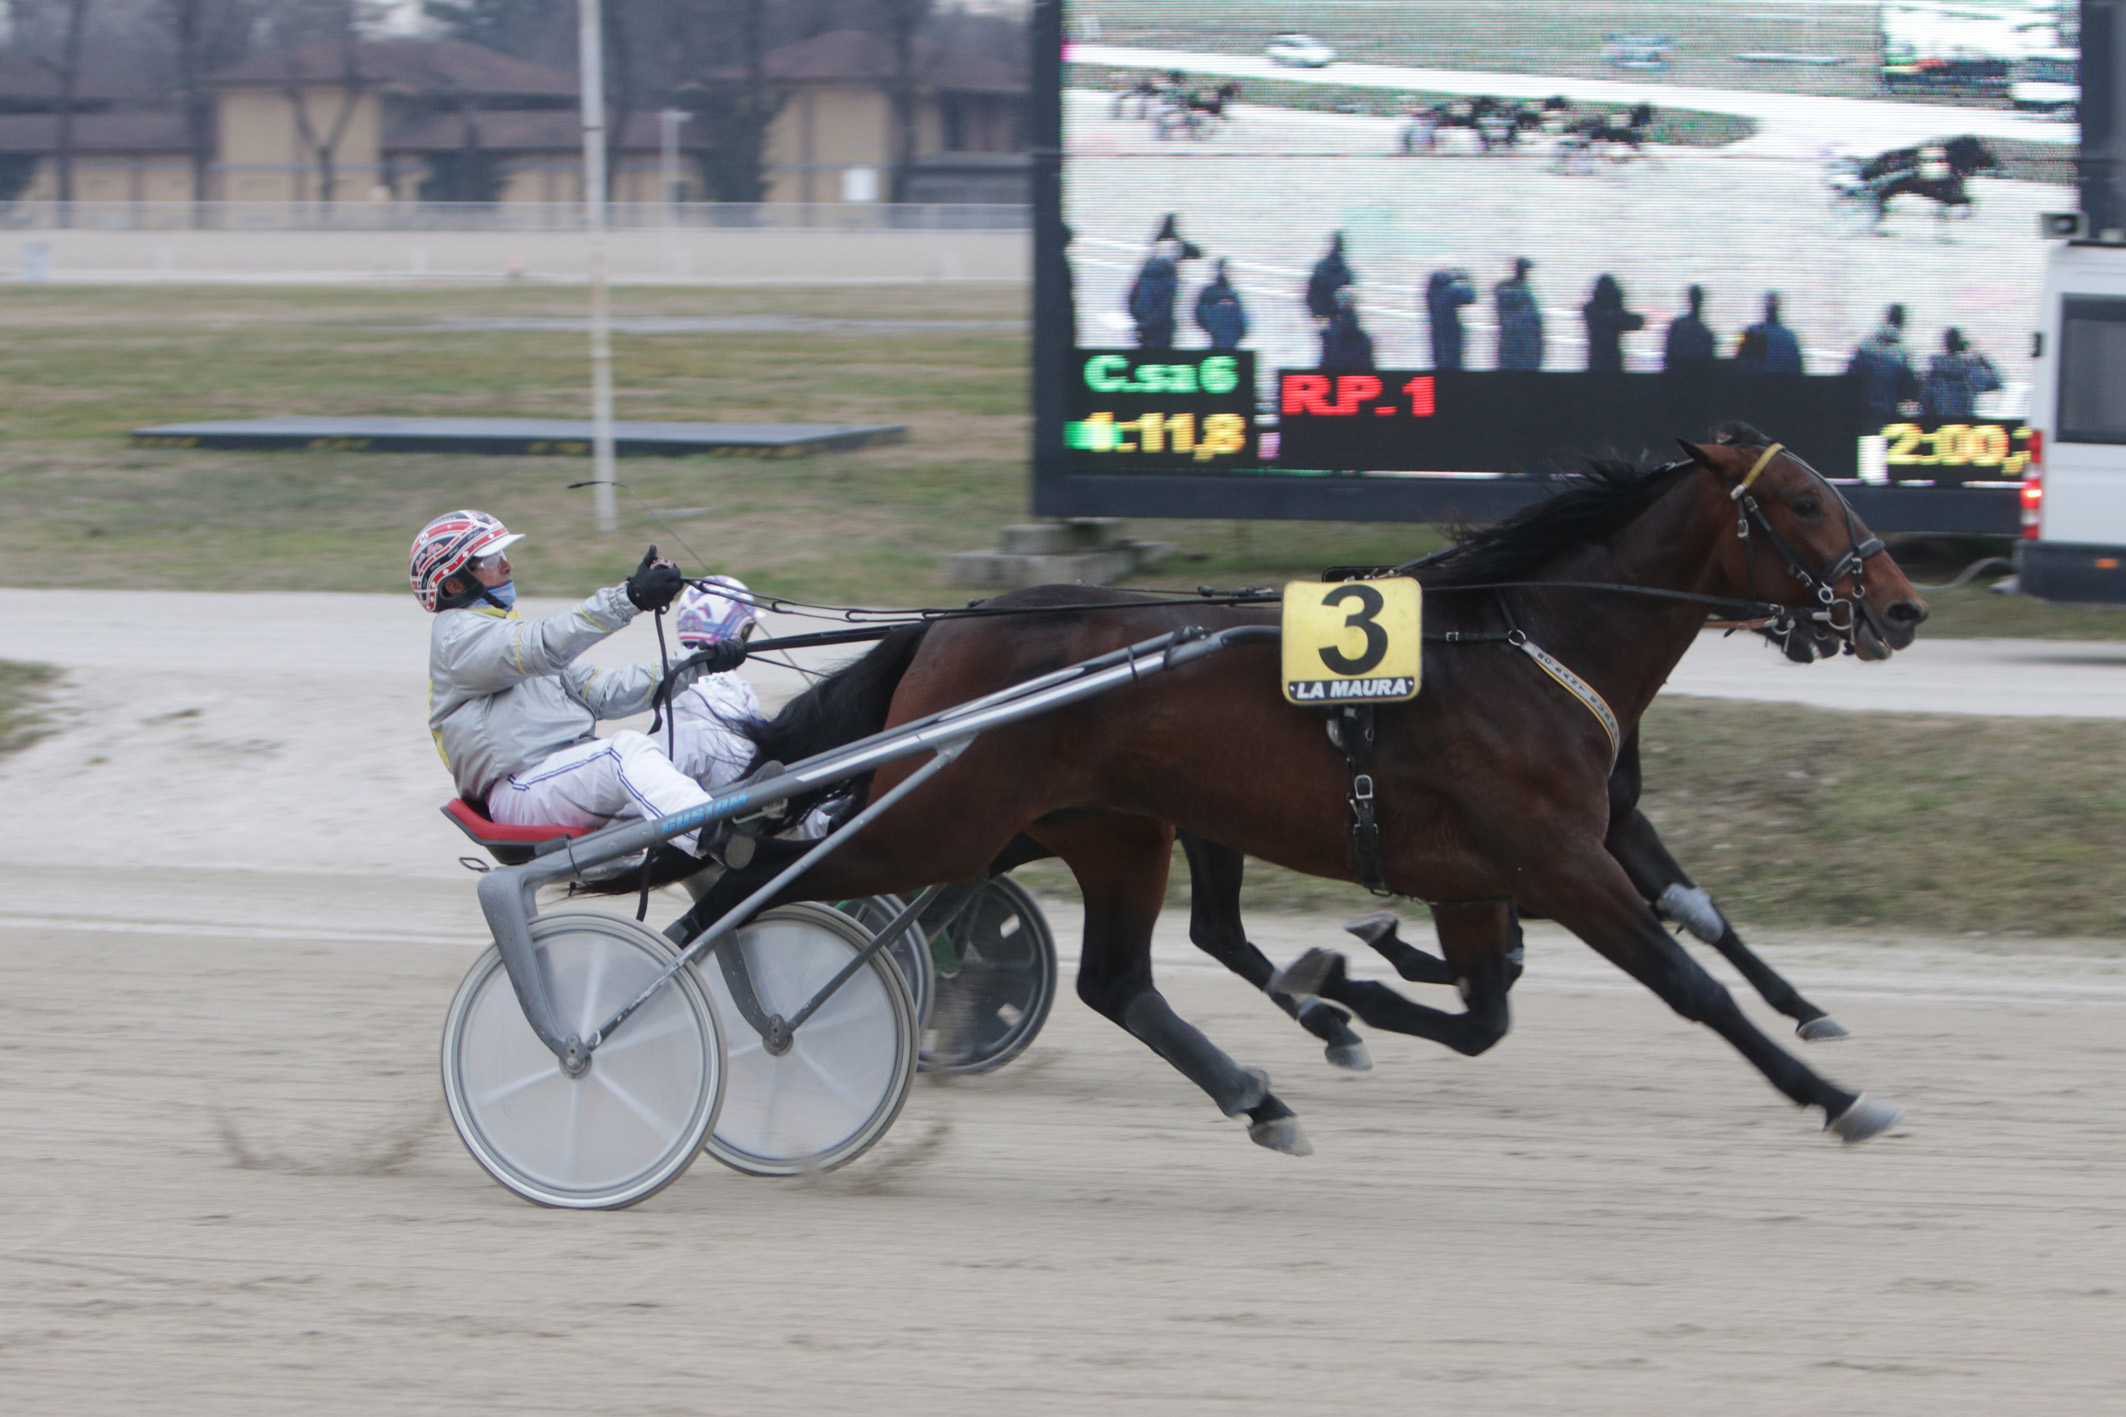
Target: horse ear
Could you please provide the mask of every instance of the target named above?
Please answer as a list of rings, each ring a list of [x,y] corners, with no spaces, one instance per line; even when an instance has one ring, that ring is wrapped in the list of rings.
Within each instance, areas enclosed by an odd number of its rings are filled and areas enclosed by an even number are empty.
[[[1706,469],[1717,472],[1721,470],[1718,464],[1711,455],[1710,450],[1678,437],[1677,443],[1687,457]]]

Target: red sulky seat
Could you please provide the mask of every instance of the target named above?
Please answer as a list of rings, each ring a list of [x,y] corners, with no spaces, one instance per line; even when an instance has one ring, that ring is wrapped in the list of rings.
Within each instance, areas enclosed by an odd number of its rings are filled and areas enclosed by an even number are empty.
[[[593,828],[553,825],[512,826],[495,823],[462,799],[453,799],[441,808],[442,813],[470,839],[485,849],[504,866],[522,864],[552,849],[561,841],[588,835]]]

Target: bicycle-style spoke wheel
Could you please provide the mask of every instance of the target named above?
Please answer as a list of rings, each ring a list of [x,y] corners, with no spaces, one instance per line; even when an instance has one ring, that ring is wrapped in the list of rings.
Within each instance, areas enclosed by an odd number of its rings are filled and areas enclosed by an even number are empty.
[[[928,938],[919,918],[887,947],[886,953],[900,970],[913,1000],[918,1029],[927,1027],[935,999],[936,968],[933,962]],[[900,896],[883,895],[844,902],[837,907],[875,935],[896,919],[906,905]]]
[[[482,954],[461,985],[446,1017],[440,1065],[451,1120],[474,1159],[504,1187],[537,1204],[566,1208],[609,1209],[635,1204],[676,1179],[690,1165],[715,1122],[725,1073],[717,1020],[694,971],[682,969],[593,1053],[588,1070],[571,1079],[526,1022],[498,948]],[[586,912],[564,912],[533,918],[530,933],[562,1024],[584,1038],[654,981],[676,956],[669,941],[629,920]]]
[[[838,1167],[862,1154],[889,1129],[904,1103],[914,1077],[918,1036],[912,1000],[899,968],[882,955],[873,956],[794,1031],[787,1050],[777,1055],[738,1009],[719,954],[738,949],[764,1017],[792,1018],[870,942],[870,933],[848,917],[823,905],[799,904],[765,912],[721,944],[698,968],[726,1039],[726,1098],[705,1146],[711,1157],[735,1169],[757,1175],[789,1175]]]
[[[1018,882],[1000,875],[985,883],[955,923],[944,923],[955,904],[948,893],[933,908],[931,947],[937,969],[936,996],[920,1060],[924,1069],[959,1074],[981,1073],[1003,1066],[1030,1045],[1047,1018],[1057,989],[1058,967],[1052,934],[1037,904]]]

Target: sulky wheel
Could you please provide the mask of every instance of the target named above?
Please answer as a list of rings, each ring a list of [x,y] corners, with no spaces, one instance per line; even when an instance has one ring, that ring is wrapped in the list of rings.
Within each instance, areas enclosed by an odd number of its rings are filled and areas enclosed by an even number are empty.
[[[527,1023],[497,948],[480,956],[461,985],[445,1019],[441,1060],[443,1087],[452,1121],[474,1159],[503,1186],[535,1204],[567,1208],[614,1209],[637,1203],[676,1179],[690,1165],[716,1121],[725,1069],[717,1019],[694,971],[684,968],[593,1052],[586,1072],[572,1079]],[[676,955],[669,941],[629,920],[586,912],[565,912],[534,917],[530,932],[562,1024],[586,1038],[666,969]]]
[[[1036,902],[1009,876],[997,876],[984,883],[956,922],[947,923],[957,903],[951,894],[941,896],[924,918],[937,968],[936,999],[921,1058],[924,1069],[966,1075],[994,1070],[1016,1057],[1035,1039],[1048,1014],[1057,989],[1058,967],[1052,934]]]
[[[886,953],[899,968],[911,994],[919,1029],[927,1027],[935,1000],[936,967],[932,960],[929,942],[920,918],[887,947]],[[841,903],[837,908],[875,934],[892,922],[903,910],[906,901],[895,895],[882,895]]]
[[[724,1106],[704,1148],[724,1165],[755,1175],[789,1175],[831,1169],[860,1156],[892,1126],[914,1080],[918,1036],[913,1001],[899,968],[882,955],[873,956],[793,1032],[782,1052],[775,1051],[737,1003],[724,953],[737,950],[763,1016],[792,1018],[869,943],[870,931],[834,909],[803,903],[766,911],[716,948],[698,970],[716,1010],[726,1047],[727,1088]]]

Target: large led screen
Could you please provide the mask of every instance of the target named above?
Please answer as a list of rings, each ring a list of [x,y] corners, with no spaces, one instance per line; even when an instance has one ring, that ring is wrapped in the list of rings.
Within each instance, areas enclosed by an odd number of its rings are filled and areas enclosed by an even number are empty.
[[[1749,422],[1800,450],[1828,475],[1887,486],[2009,485],[2021,474],[2033,322],[2046,252],[2038,214],[2074,208],[2074,33],[2053,5],[1406,3],[1299,7],[1193,0],[1114,0],[1052,8],[1059,171],[1041,193],[1037,503],[1042,510],[1219,515],[1428,515],[1409,487],[1457,484],[1456,509],[1483,511],[1481,482],[1565,472],[1588,454],[1661,455],[1731,419]]]

